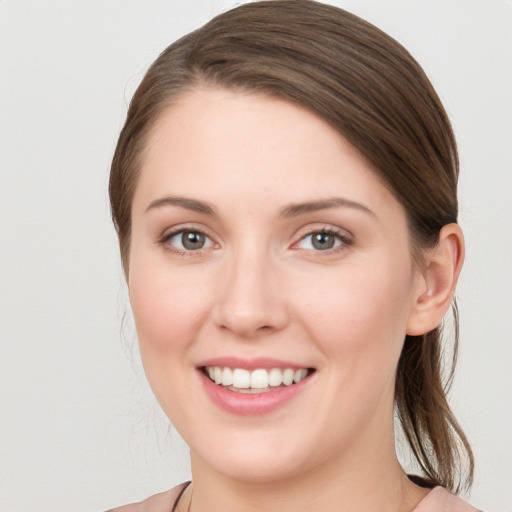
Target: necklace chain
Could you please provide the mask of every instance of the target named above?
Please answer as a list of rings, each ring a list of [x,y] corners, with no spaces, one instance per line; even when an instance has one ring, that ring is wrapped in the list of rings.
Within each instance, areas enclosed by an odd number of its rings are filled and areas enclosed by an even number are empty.
[[[191,507],[193,491],[193,489],[191,486],[190,493],[190,499],[188,505],[187,512],[191,512]]]

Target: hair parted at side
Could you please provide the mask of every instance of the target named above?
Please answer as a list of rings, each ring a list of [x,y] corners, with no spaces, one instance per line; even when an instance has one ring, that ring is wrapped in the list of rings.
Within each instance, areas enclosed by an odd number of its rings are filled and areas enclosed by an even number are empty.
[[[445,110],[423,70],[399,43],[369,23],[341,9],[308,0],[263,0],[242,5],[216,17],[199,29],[185,36],[167,48],[151,66],[133,97],[113,158],[109,188],[113,219],[117,230],[124,269],[128,276],[132,202],[147,138],[158,117],[180,95],[200,87],[222,87],[278,97],[301,105],[324,119],[361,152],[406,210],[414,254],[418,259],[421,249],[435,246],[441,227],[457,220],[458,157],[454,136]],[[458,337],[457,309],[454,302],[455,344],[448,380],[443,381],[441,326],[422,336],[407,336],[398,366],[395,393],[397,415],[409,444],[430,485],[441,485],[455,492],[471,485],[473,474],[473,458],[470,446],[450,408],[446,397],[456,360]]]

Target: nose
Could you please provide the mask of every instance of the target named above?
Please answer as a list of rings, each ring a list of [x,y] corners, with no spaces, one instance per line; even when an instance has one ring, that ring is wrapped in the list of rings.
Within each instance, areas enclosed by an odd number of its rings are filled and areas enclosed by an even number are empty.
[[[284,328],[288,322],[288,312],[285,294],[283,292],[277,270],[268,257],[264,254],[244,254],[240,253],[225,263],[223,276],[220,280],[213,311],[213,317],[218,328],[228,331],[240,338],[251,339],[275,332]]]

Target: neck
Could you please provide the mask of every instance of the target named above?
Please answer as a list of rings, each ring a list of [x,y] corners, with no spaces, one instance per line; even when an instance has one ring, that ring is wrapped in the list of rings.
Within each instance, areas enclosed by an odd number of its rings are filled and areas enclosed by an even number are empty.
[[[386,437],[380,430],[380,435],[373,436],[373,442],[363,438],[359,445],[345,451],[338,457],[334,457],[305,472],[265,481],[253,481],[242,480],[214,469],[196,454],[192,453],[192,468],[193,482],[190,491],[193,495],[191,512],[232,512],[243,510],[247,512],[294,512],[298,510],[332,512],[410,512],[425,495],[428,490],[419,488],[407,479],[397,459],[394,448],[392,428]],[[189,496],[183,503],[189,504]]]

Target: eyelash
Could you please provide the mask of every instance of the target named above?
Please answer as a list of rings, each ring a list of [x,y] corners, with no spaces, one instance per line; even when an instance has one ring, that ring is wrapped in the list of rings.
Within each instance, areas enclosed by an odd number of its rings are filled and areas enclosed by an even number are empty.
[[[309,237],[316,235],[332,236],[336,238],[339,243],[335,247],[323,250],[303,249],[305,250],[326,255],[333,254],[345,250],[353,244],[353,239],[346,235],[344,231],[330,227],[310,230],[301,236],[299,240],[292,245],[292,249],[298,250],[302,249],[298,245]],[[182,250],[169,243],[172,238],[180,234],[187,233],[193,233],[201,235],[208,239],[212,244],[216,244],[207,233],[200,229],[194,228],[181,227],[163,235],[157,242],[163,246],[170,252],[179,256],[191,256],[198,255],[205,247],[195,250]]]
[[[330,227],[328,228],[323,228],[310,230],[300,237],[299,241],[295,243],[292,247],[295,247],[306,239],[315,235],[332,236],[336,238],[339,244],[329,249],[321,250],[312,250],[313,252],[328,255],[335,254],[345,250],[353,244],[353,239],[340,229]],[[298,246],[296,250],[301,250]],[[304,249],[309,251],[310,249]]]
[[[197,255],[205,248],[201,248],[196,250],[184,250],[180,249],[169,243],[172,238],[180,234],[189,233],[193,233],[197,234],[202,235],[213,243],[214,243],[209,235],[202,230],[197,228],[180,227],[168,233],[165,233],[158,241],[159,244],[165,247],[165,249],[176,255],[185,257]]]

